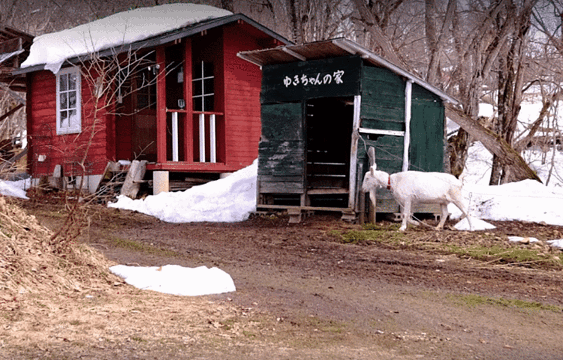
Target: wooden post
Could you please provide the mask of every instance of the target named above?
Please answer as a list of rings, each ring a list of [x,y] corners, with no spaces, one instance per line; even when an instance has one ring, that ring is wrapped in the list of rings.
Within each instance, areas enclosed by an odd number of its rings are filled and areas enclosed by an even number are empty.
[[[360,225],[363,225],[365,222],[365,193],[364,191],[360,191],[359,194],[359,221]]]
[[[157,162],[162,163],[166,162],[166,155],[167,151],[166,140],[166,83],[165,77],[166,73],[165,68],[166,67],[165,60],[165,50],[162,46],[157,48],[156,53],[157,79],[156,83],[157,91],[157,112],[156,116],[157,128],[157,138],[156,142],[157,148]]]
[[[354,210],[355,206],[356,194],[357,160],[358,144],[360,133],[359,135],[359,130],[361,122],[361,97],[361,95],[354,96],[353,120],[352,133],[350,156],[350,162],[349,185],[349,200],[348,207]]]
[[[186,105],[186,111],[184,121],[184,161],[191,163],[194,161],[193,156],[193,123],[194,119],[193,114],[192,91],[192,53],[191,38],[184,38],[184,98]]]
[[[146,171],[146,167],[147,161],[145,160],[141,161],[133,160],[130,167],[121,190],[121,194],[129,197],[135,199],[140,188],[140,182],[142,181]]]

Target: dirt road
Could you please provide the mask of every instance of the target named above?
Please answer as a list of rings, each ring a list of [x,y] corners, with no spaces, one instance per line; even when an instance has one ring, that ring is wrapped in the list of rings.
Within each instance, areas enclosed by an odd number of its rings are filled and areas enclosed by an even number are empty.
[[[147,317],[122,324],[143,334],[143,326],[162,329],[131,343],[132,334],[115,335],[101,350],[89,341],[52,346],[49,358],[80,354],[86,358],[160,358],[164,357],[214,359],[293,359],[297,358],[348,359],[563,359],[563,274],[557,267],[532,264],[511,265],[494,257],[490,260],[476,260],[445,249],[444,244],[450,244],[452,249],[479,243],[488,246],[507,243],[506,236],[513,234],[551,238],[563,232],[561,227],[519,223],[495,223],[499,229],[485,233],[471,233],[448,230],[438,232],[424,227],[399,234],[394,224],[382,223],[380,230],[383,241],[361,240],[350,241],[346,234],[362,234],[364,230],[357,225],[348,224],[329,214],[311,216],[301,224],[289,225],[285,217],[255,216],[246,222],[233,224],[169,224],[141,214],[111,209],[97,209],[91,216],[91,223],[82,240],[102,252],[109,258],[120,264],[151,265],[217,266],[233,276],[237,292],[188,300],[181,298],[131,290],[124,291],[131,296],[157,298],[161,300],[143,300],[144,307],[138,309]],[[180,343],[171,333],[182,332],[166,318],[158,318],[158,306],[174,308],[179,317],[187,303],[207,310],[206,315],[185,320],[193,326],[202,325],[198,337],[190,330],[193,341]],[[25,207],[46,225],[53,228],[62,219],[36,203]],[[30,357],[47,354],[33,347],[24,356]],[[559,251],[545,250],[546,256],[558,259]],[[104,305],[113,300],[107,293],[99,299]],[[75,332],[86,335],[93,330],[86,328]],[[45,331],[55,331],[52,325],[45,324]],[[217,308],[223,309],[222,316],[214,313]]]

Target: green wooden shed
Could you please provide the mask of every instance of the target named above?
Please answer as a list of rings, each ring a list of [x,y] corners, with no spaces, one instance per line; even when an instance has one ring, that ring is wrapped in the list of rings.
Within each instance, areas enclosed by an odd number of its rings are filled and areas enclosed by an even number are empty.
[[[409,170],[430,171],[444,171],[445,125],[444,102],[457,102],[443,92],[350,40],[342,38],[299,45],[291,45],[256,51],[241,52],[237,56],[262,67],[261,112],[262,132],[259,148],[257,195],[257,209],[287,209],[295,221],[299,221],[302,211],[318,210],[329,211],[341,211],[345,219],[355,219],[361,210],[360,199],[361,182],[368,168],[367,149],[372,145],[375,149],[378,169],[391,173]],[[395,213],[400,210],[387,189],[380,189],[377,194],[377,212]]]

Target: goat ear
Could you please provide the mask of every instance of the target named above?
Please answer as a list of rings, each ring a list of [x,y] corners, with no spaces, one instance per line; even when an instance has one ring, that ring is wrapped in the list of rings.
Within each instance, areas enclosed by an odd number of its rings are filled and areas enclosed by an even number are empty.
[[[370,172],[372,176],[375,176],[375,165],[374,165],[370,167]]]

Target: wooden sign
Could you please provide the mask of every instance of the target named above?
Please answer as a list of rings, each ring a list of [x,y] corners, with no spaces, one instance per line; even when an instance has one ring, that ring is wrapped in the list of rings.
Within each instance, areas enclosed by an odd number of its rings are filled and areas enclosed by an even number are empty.
[[[262,103],[274,103],[296,101],[313,98],[350,96],[359,95],[362,64],[362,58],[355,56],[342,57],[319,60],[306,61],[283,64],[263,66],[262,90],[261,99]]]

